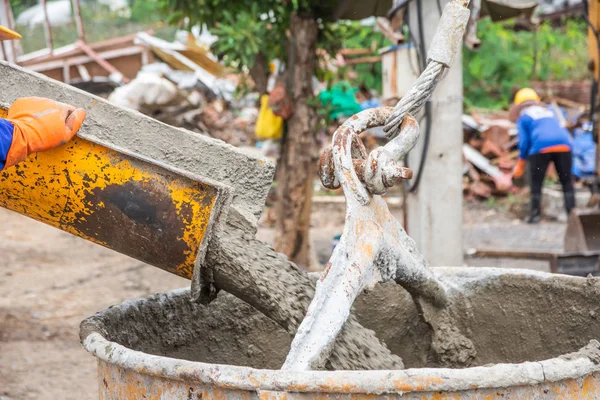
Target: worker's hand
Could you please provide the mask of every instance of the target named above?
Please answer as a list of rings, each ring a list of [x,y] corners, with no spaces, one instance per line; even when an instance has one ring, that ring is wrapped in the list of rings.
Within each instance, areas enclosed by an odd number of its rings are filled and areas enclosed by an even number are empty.
[[[514,178],[520,179],[524,174],[526,165],[526,160],[522,159],[519,159],[516,166],[515,167],[513,173]]]
[[[500,191],[505,192],[509,191],[510,189],[513,185],[512,178],[511,174],[505,174],[499,177],[495,178],[494,179],[494,183],[496,187],[496,189]]]
[[[5,167],[13,165],[26,159],[29,154],[42,151],[48,150],[66,143],[78,132],[86,116],[85,110],[44,98],[34,97],[17,99],[9,109],[7,118],[14,126],[12,143],[7,156]]]

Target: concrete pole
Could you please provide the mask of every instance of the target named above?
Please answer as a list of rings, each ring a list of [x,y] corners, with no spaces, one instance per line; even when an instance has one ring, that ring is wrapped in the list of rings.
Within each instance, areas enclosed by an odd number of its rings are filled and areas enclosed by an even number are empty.
[[[456,266],[463,265],[462,210],[462,143],[463,139],[461,118],[463,110],[462,103],[462,59],[460,51],[443,80],[439,83],[430,100],[432,113],[432,127],[427,156],[422,177],[416,192],[408,194],[407,209],[407,232],[416,241],[418,248],[432,266]],[[423,31],[426,47],[431,42],[440,17],[437,0],[420,0],[422,8]],[[417,172],[426,128],[425,119],[421,124],[421,136],[418,144],[409,156],[409,165]],[[410,28],[418,43],[419,35],[417,12],[417,4],[414,0],[410,4],[409,17]],[[447,3],[443,0],[439,0],[442,7]]]

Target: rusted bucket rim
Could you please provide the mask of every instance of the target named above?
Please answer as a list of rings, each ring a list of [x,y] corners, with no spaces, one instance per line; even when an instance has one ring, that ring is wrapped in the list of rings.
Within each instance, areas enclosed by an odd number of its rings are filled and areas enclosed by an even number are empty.
[[[540,384],[576,378],[600,371],[600,366],[583,353],[574,353],[569,357],[559,357],[537,362],[527,362],[516,364],[499,364],[461,369],[435,368],[420,368],[401,370],[337,371],[317,371],[295,372],[196,362],[152,355],[130,349],[106,339],[99,330],[90,327],[85,320],[81,327],[86,326],[86,337],[81,341],[86,350],[105,362],[146,375],[215,386],[222,388],[256,391],[275,391],[378,394],[391,393],[443,391],[454,391]],[[533,271],[510,269],[486,268],[440,267],[433,270],[442,279],[452,276],[452,282],[464,287],[476,281],[480,286],[486,280],[505,275],[516,275],[530,277],[534,279],[559,279],[576,280],[585,284],[585,279]],[[125,302],[117,307],[125,309],[143,302],[143,298]],[[171,295],[185,295],[190,289],[179,289],[167,293]],[[95,321],[102,318],[102,312],[93,317]],[[600,343],[592,342],[594,346],[600,348]]]

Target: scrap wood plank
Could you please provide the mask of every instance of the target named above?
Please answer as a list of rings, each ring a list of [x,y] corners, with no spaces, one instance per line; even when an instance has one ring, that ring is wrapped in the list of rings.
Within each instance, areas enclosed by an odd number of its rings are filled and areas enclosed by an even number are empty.
[[[361,57],[357,58],[345,59],[345,63],[348,65],[361,64],[365,63],[369,63],[371,64],[381,62],[382,58],[382,56],[371,56],[369,57]]]
[[[499,168],[491,164],[489,160],[471,146],[467,144],[463,144],[463,153],[466,159],[478,168],[493,178],[500,178],[504,175]]]

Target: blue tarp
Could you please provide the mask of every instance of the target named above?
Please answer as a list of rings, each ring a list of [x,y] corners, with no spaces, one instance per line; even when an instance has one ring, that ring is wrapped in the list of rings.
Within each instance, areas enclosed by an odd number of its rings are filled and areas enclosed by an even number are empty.
[[[382,106],[381,102],[377,99],[376,98],[372,98],[372,99],[367,100],[360,103],[360,106],[362,110],[366,110],[367,109],[380,107]]]
[[[596,165],[595,161],[596,157],[596,146],[591,131],[591,124],[587,123],[580,128],[574,129],[573,148],[572,152],[573,158],[572,173],[579,178],[595,175]]]

